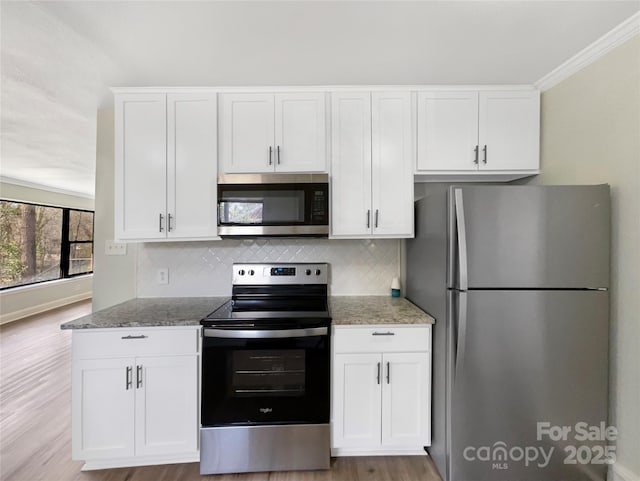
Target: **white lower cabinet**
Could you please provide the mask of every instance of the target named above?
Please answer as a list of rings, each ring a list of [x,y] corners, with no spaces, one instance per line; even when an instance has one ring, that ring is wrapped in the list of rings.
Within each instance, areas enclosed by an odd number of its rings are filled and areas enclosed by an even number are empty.
[[[72,395],[72,440],[73,460],[85,460],[84,470],[114,467],[199,461],[198,444],[199,410],[198,401],[199,331],[196,327],[179,329],[169,328],[113,329],[73,331]],[[172,337],[176,341],[173,345],[166,343]]]
[[[424,447],[430,445],[430,425],[431,327],[389,326],[335,326],[334,331],[334,343],[332,393],[332,455],[424,454]]]

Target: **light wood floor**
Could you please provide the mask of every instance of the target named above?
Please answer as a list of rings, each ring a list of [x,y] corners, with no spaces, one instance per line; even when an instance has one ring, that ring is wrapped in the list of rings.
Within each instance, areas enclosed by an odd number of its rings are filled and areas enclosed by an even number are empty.
[[[70,306],[8,324],[0,327],[0,481],[196,481],[206,479],[212,481],[430,481],[441,481],[428,457],[362,457],[336,458],[332,460],[332,467],[329,471],[289,472],[200,476],[198,463],[102,470],[90,472],[80,472],[82,463],[71,461],[70,379],[71,375],[71,332],[59,330],[61,323],[89,313],[91,309],[90,301],[84,301]]]

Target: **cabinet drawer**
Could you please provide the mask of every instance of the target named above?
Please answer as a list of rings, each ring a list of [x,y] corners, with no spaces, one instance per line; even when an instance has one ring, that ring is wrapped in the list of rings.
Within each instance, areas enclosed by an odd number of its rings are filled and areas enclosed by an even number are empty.
[[[411,327],[392,325],[376,325],[378,326],[354,327],[334,327],[334,353],[386,352],[410,352],[431,351],[431,326]]]
[[[73,331],[73,354],[75,359],[91,359],[101,357],[124,357],[137,356],[194,354],[198,352],[199,328],[183,329],[147,328],[136,329],[122,328],[107,329],[98,331],[93,330]]]

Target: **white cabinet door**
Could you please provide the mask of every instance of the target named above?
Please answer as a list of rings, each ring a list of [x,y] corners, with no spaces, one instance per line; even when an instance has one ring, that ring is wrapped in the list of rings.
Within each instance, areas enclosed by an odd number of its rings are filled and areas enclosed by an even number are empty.
[[[129,457],[134,455],[134,400],[135,388],[133,381],[134,358],[117,358],[116,359],[80,360],[73,362],[72,397],[72,452],[74,460],[88,460]]]
[[[116,96],[115,107],[115,221],[115,236],[119,239],[151,239],[164,238],[166,234],[166,158],[166,94],[145,94],[124,94]]]
[[[413,167],[414,151],[412,143],[411,96],[409,92],[384,92],[382,93],[372,93],[371,99],[372,111],[372,198],[373,234],[400,237],[413,237],[413,204],[414,200],[413,189]]]
[[[333,375],[333,423],[333,446],[338,448],[347,447],[355,447],[359,448],[376,447],[380,445],[381,395],[381,354],[338,354],[334,356]]]
[[[137,358],[135,378],[136,394],[135,406],[136,432],[136,455],[176,454],[197,451],[197,445],[199,421],[198,416],[198,356],[172,356]]]
[[[371,201],[371,100],[370,93],[332,93],[332,158],[331,181],[331,231],[333,236],[357,236],[370,234],[372,222]]]
[[[488,91],[479,93],[479,124],[480,170],[537,170],[539,166],[539,133],[540,127],[539,117],[540,113],[539,92],[535,91]]]
[[[268,172],[274,170],[275,154],[274,147],[274,94],[227,94],[221,95],[220,126],[220,153],[223,171],[227,173],[239,173]]]
[[[326,172],[326,137],[325,114],[325,93],[301,93],[299,94],[275,94],[275,154],[274,158],[276,171],[283,172]]]
[[[432,92],[419,92],[418,97],[418,117],[417,121],[418,141],[417,171],[477,171],[476,147],[478,146],[478,91],[434,91]]]
[[[384,382],[382,393],[382,446],[424,446],[430,444],[430,394],[429,390],[430,378],[429,353],[394,353],[382,355],[383,362]]]
[[[169,94],[167,98],[168,110],[167,129],[168,133],[167,160],[168,181],[167,186],[167,237],[172,238],[209,238],[217,236],[217,104],[216,95],[211,93],[188,93],[184,94]]]

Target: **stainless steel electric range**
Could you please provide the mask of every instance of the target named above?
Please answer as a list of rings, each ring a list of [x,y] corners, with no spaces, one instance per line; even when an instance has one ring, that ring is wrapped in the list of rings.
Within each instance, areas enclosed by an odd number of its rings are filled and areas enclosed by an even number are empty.
[[[328,469],[330,459],[330,318],[327,299],[328,264],[321,263],[305,264],[233,264],[232,299],[200,321],[203,326],[200,468],[201,474],[266,471]]]

